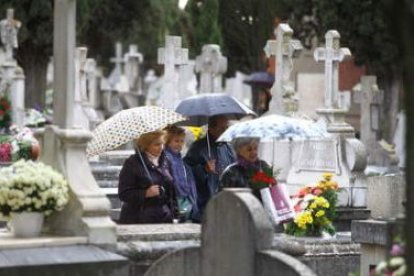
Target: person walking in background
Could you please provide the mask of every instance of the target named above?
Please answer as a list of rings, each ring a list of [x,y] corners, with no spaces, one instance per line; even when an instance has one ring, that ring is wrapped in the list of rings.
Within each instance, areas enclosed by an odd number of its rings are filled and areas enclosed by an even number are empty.
[[[173,180],[167,160],[163,150],[165,131],[155,131],[141,135],[135,142],[136,153],[128,158],[124,163],[120,173],[119,179],[118,194],[122,204],[119,223],[123,224],[146,223],[169,223],[173,222],[173,217],[176,206],[175,194],[173,184]]]
[[[226,167],[235,161],[235,156],[230,146],[226,143],[217,143],[216,141],[221,134],[228,128],[229,122],[228,117],[221,115],[209,117],[208,126],[208,130],[206,136],[194,142],[190,147],[184,159],[184,160],[191,168],[195,178],[198,195],[198,205],[201,215],[209,199],[218,192],[219,184],[219,176]]]
[[[166,128],[167,134],[165,144],[165,154],[171,165],[171,170],[174,181],[174,185],[176,193],[178,210],[180,215],[180,221],[184,222],[190,220],[194,222],[200,222],[200,216],[197,203],[197,191],[194,177],[190,167],[186,164],[184,162],[181,155],[185,141],[185,129],[175,126],[170,126]]]

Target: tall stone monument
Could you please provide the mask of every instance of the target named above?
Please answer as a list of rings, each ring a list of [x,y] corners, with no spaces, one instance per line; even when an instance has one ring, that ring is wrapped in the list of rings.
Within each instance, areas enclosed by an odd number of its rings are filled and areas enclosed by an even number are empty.
[[[24,84],[25,76],[22,68],[18,66],[16,61],[13,56],[13,51],[18,48],[18,41],[17,37],[18,31],[22,24],[14,18],[14,9],[8,9],[6,18],[0,21],[0,37],[5,53],[4,59],[2,63],[0,63],[0,95],[7,94],[10,99],[12,107],[12,122],[21,128],[24,124],[24,107],[25,88]]]
[[[219,45],[211,44],[202,46],[202,54],[196,57],[195,66],[195,72],[200,74],[200,82],[199,93],[211,93],[222,92],[222,76],[227,70],[227,57],[222,56]]]
[[[164,107],[174,109],[180,100],[179,95],[178,81],[179,77],[175,67],[188,63],[188,49],[184,48],[181,48],[181,37],[177,36],[166,36],[165,41],[165,47],[158,49],[158,64],[164,64],[164,72],[159,104]]]
[[[338,108],[337,98],[338,88],[338,63],[351,56],[349,49],[345,48],[340,48],[340,36],[337,31],[331,30],[325,34],[326,42],[326,48],[317,48],[314,53],[315,61],[325,61],[325,102],[324,107],[316,110],[320,117],[320,124],[324,125],[332,138],[307,140],[295,143],[293,151],[295,159],[289,172],[287,182],[293,192],[305,184],[317,182],[323,172],[330,172],[335,174],[335,179],[340,186],[339,199],[339,206],[346,207],[366,207],[366,192],[367,188],[366,179],[364,172],[367,162],[367,156],[365,148],[363,144],[360,140],[356,139],[353,127],[344,122],[346,111]]]
[[[300,41],[292,39],[293,31],[288,24],[282,23],[275,30],[276,40],[269,40],[264,49],[267,57],[275,56],[276,60],[275,81],[271,89],[272,99],[269,108],[269,114],[279,114],[284,115],[288,111],[286,107],[293,104],[295,93],[294,87],[289,78],[293,68],[293,58],[298,57],[303,47],[300,42]]]
[[[46,231],[51,234],[73,236],[85,236],[90,244],[99,244],[112,245],[116,243],[115,224],[109,219],[110,202],[100,190],[91,172],[86,154],[87,143],[92,137],[91,132],[87,130],[74,128],[75,122],[74,110],[75,100],[75,67],[74,60],[75,52],[76,0],[54,0],[54,92],[54,117],[52,126],[47,126],[41,138],[43,151],[40,159],[64,174],[70,186],[70,202],[63,211],[53,214],[46,222]]]

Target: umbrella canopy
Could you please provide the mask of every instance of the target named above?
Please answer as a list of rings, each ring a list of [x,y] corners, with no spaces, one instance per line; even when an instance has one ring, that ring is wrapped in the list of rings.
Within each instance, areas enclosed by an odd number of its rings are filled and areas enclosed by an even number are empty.
[[[326,130],[314,123],[313,121],[293,118],[277,115],[269,115],[248,121],[240,122],[231,126],[219,137],[218,141],[229,142],[236,138],[247,137],[256,137],[262,140],[300,139],[323,137],[328,137],[329,135]]]
[[[250,85],[255,85],[260,87],[271,88],[274,82],[274,75],[270,74],[266,72],[254,72],[245,78],[243,82]]]
[[[185,122],[189,125],[201,126],[207,123],[209,117],[217,115],[225,115],[232,118],[239,119],[247,115],[256,115],[253,111],[235,98],[229,95],[221,93],[206,93],[186,98],[181,101],[175,111],[190,118]]]
[[[87,153],[89,156],[93,155],[97,155],[116,148],[132,140],[137,138],[142,134],[154,131],[165,127],[169,124],[172,124],[186,119],[185,117],[171,110],[155,106],[144,106],[123,110],[117,113],[113,116],[100,124],[93,132],[93,137],[87,146]]]

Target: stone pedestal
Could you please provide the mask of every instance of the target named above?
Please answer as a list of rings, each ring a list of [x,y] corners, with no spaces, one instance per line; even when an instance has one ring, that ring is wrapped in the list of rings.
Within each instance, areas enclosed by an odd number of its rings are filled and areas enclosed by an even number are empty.
[[[400,233],[402,227],[401,223],[394,219],[395,220],[382,220],[384,221],[376,220],[354,221],[352,223],[352,239],[353,241],[361,244],[361,257],[360,276],[371,276],[370,272],[375,268],[377,264],[387,258],[393,241],[393,237],[398,233]]]
[[[293,163],[288,175],[287,182],[289,188],[291,192],[295,192],[299,188],[310,183],[314,183],[319,180],[323,172],[329,172],[335,175],[333,179],[338,182],[340,188],[338,206],[343,207],[366,207],[366,177],[364,173],[366,165],[366,151],[364,146],[359,140],[355,138],[354,129],[344,121],[346,111],[338,109],[318,109],[317,112],[331,137],[329,138],[305,140],[306,141],[296,142],[293,151]]]
[[[109,218],[110,203],[98,186],[91,172],[88,161],[86,157],[86,147],[87,143],[91,138],[91,132],[79,129],[61,129],[55,126],[47,126],[43,133],[37,133],[42,146],[42,154],[40,160],[56,169],[62,173],[68,181],[70,188],[70,199],[69,203],[62,212],[56,212],[46,220],[46,232],[53,234],[72,236],[86,236],[88,239],[88,243],[107,245],[112,245],[116,243],[115,225]]]
[[[367,205],[371,212],[371,217],[375,219],[382,219],[396,217],[400,214],[404,213],[404,205],[403,205],[406,200],[406,185],[404,175],[388,175],[386,176],[378,176],[368,177],[367,186]]]

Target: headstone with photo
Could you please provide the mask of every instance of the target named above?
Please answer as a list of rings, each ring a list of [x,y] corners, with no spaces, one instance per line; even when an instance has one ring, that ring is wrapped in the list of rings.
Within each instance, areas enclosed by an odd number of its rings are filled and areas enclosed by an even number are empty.
[[[286,112],[295,112],[297,109],[297,99],[295,89],[290,77],[293,67],[293,59],[297,57],[303,48],[299,40],[292,39],[293,31],[288,24],[282,23],[275,30],[276,40],[269,40],[264,49],[267,57],[274,56],[276,60],[275,77],[275,81],[271,89],[272,99],[270,102],[269,110],[268,114],[286,114]]]
[[[222,92],[222,76],[227,70],[227,58],[223,56],[220,50],[220,46],[215,44],[207,44],[202,47],[202,53],[196,58],[195,65],[195,72],[200,74],[200,78],[199,93],[211,93]]]
[[[163,80],[160,97],[158,103],[160,105],[164,107],[174,109],[180,100],[179,95],[178,79],[179,79],[178,73],[175,66],[183,65],[188,63],[188,49],[184,48],[181,48],[182,44],[182,40],[180,36],[165,36],[165,47],[158,49],[158,64],[164,64],[164,71]]]

